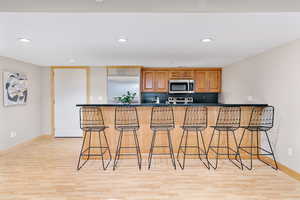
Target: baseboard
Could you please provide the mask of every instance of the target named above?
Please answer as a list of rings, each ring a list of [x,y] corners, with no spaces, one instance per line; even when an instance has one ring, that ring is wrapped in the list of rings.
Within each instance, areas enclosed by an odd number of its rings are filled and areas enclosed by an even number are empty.
[[[277,160],[278,167],[280,170],[289,176],[299,181],[300,181],[300,173],[297,172],[280,163]],[[274,160],[266,156],[261,156],[260,158],[266,162],[273,165],[274,167]]]
[[[41,135],[36,137],[35,137],[27,141],[23,142],[20,143],[6,149],[2,150],[0,150],[0,156],[5,154],[9,153],[9,152],[19,148],[21,148],[25,146],[30,145],[32,143],[42,139],[48,139],[53,138],[49,135]]]

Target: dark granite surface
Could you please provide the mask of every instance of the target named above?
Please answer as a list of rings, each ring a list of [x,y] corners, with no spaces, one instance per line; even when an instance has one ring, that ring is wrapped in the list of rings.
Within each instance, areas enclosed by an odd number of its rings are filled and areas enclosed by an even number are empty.
[[[213,103],[200,103],[182,104],[160,104],[150,103],[132,104],[123,104],[119,103],[121,104],[79,104],[75,105],[78,107],[87,106],[259,106],[264,107],[269,105],[267,104],[231,104]]]

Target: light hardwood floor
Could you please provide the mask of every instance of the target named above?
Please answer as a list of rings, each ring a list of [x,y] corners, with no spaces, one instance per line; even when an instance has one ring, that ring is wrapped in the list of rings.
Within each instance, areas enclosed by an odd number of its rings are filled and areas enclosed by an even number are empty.
[[[175,171],[168,160],[160,159],[154,159],[153,167],[149,172],[146,168],[146,163],[144,163],[142,171],[138,171],[135,159],[120,160],[119,167],[114,173],[111,167],[106,171],[102,171],[99,160],[89,161],[80,172],[76,170],[77,159],[82,139],[47,139],[43,138],[26,145],[22,145],[0,154],[0,199],[3,200],[78,200],[123,200],[131,199],[142,200],[146,199],[151,200],[177,199],[214,200],[300,200],[300,183],[279,171],[277,172],[259,162],[255,162],[255,169],[252,171],[241,171],[234,166],[228,161],[221,161],[220,166],[216,171],[208,170],[197,160],[188,161],[185,171],[178,169]]]

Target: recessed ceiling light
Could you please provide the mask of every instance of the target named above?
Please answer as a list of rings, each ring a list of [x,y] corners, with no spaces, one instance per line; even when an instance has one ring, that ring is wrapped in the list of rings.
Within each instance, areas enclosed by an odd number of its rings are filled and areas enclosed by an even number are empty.
[[[32,41],[26,38],[21,38],[17,39],[21,42],[26,43],[28,43]]]
[[[94,0],[98,3],[101,3],[105,1],[103,0]]]
[[[74,63],[76,61],[74,59],[70,59],[69,61],[70,63]]]
[[[211,38],[205,38],[201,40],[201,42],[208,43],[208,42],[212,42],[214,40]]]
[[[118,42],[122,43],[126,43],[128,40],[124,37],[120,37],[118,40]]]

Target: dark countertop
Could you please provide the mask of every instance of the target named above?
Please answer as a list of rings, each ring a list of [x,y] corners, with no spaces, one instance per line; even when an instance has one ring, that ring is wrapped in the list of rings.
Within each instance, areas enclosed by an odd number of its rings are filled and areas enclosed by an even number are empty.
[[[75,105],[78,107],[89,106],[230,106],[228,107],[237,106],[256,106],[265,107],[269,105],[267,104],[231,104],[213,103],[200,103],[182,104],[165,104],[163,103],[159,104],[153,103],[149,103],[131,104],[121,104],[115,103],[117,104],[79,104]]]

